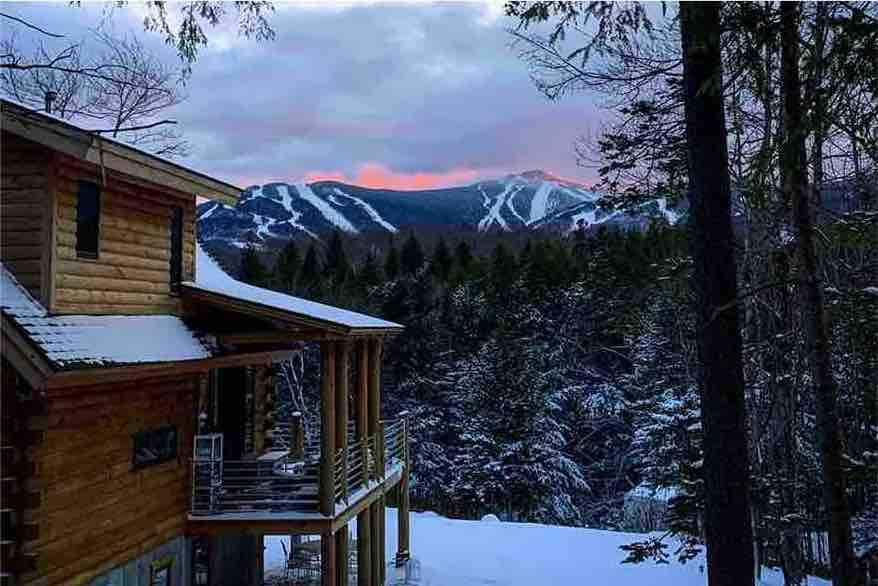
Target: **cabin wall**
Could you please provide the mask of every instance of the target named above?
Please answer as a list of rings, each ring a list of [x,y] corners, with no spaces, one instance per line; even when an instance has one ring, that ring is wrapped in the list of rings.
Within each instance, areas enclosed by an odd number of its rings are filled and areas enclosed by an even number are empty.
[[[18,137],[8,132],[3,132],[0,142],[0,260],[35,297],[45,302],[43,280],[47,271],[44,250],[49,231],[46,226],[50,205],[49,188],[49,165],[51,154],[49,150],[37,144]]]
[[[42,580],[48,584],[85,582],[145,556],[184,535],[189,501],[189,462],[195,428],[199,375],[158,378],[129,382],[51,391],[46,399],[46,422],[42,443],[30,455],[36,469],[34,484],[39,490],[39,508],[29,515],[37,528],[36,539],[25,543],[25,552],[36,555],[36,571],[25,576],[25,581]],[[167,425],[175,425],[177,433],[176,459],[133,470],[133,434]]]
[[[117,174],[109,174],[106,183],[98,168],[80,164],[64,157],[59,157],[56,185],[57,201],[56,235],[57,240],[54,288],[54,311],[58,313],[95,314],[154,314],[179,313],[179,299],[170,292],[171,216],[175,207],[183,209],[183,280],[194,278],[195,248],[195,197],[161,192],[138,183],[125,181]],[[76,212],[79,181],[91,181],[101,186],[101,209],[98,259],[76,258]]]

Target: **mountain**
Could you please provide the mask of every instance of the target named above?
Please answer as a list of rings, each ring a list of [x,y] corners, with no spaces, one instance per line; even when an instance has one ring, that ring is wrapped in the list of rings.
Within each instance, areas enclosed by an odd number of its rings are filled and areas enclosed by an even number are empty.
[[[206,202],[198,206],[199,235],[204,241],[219,240],[238,247],[251,239],[265,243],[293,238],[319,238],[336,228],[353,235],[373,231],[396,232],[406,227],[463,228],[475,229],[481,232],[548,229],[568,232],[580,226],[588,227],[601,224],[629,227],[644,227],[657,215],[674,222],[678,216],[661,201],[633,214],[601,210],[597,205],[601,195],[579,184],[560,179],[539,169],[458,187],[415,191],[398,191],[368,188],[331,181],[292,184],[276,183],[249,187],[234,207],[215,202]]]

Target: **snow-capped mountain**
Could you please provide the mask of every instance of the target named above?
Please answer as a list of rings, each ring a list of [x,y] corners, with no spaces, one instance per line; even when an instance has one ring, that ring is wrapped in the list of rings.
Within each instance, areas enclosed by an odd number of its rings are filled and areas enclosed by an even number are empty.
[[[234,207],[212,202],[201,203],[198,210],[199,235],[204,240],[221,240],[239,244],[254,239],[258,242],[296,238],[319,238],[335,229],[354,234],[372,231],[396,232],[405,227],[471,228],[480,231],[500,230],[505,231],[550,228],[565,232],[584,226],[607,224],[625,226],[646,226],[652,217],[662,216],[673,223],[678,215],[661,202],[634,214],[608,213],[596,206],[601,195],[578,184],[560,179],[538,169],[459,187],[417,191],[401,191],[367,188],[331,181],[320,181],[312,183],[272,183],[248,188]]]

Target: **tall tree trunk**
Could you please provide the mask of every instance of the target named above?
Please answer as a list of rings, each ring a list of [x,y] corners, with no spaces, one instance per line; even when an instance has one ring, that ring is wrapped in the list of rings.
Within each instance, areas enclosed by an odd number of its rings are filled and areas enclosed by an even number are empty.
[[[708,579],[710,586],[753,586],[753,542],[749,496],[749,460],[746,434],[741,336],[738,321],[736,265],[732,224],[727,135],[722,90],[722,70],[719,3],[682,2],[680,7],[689,175],[689,192],[693,221],[693,253],[695,264],[695,286],[699,307],[698,343],[701,367],[700,384],[704,438],[704,472],[706,491],[705,531],[707,547]]]
[[[818,440],[821,453],[824,478],[824,498],[829,517],[829,540],[833,582],[834,586],[856,586],[857,579],[851,540],[850,515],[846,491],[846,482],[842,465],[842,448],[836,401],[837,388],[833,377],[829,333],[825,314],[822,286],[819,280],[814,238],[814,214],[807,187],[807,168],[805,144],[806,131],[801,100],[801,83],[799,69],[799,3],[781,2],[782,36],[782,56],[781,63],[784,100],[783,106],[786,132],[782,156],[784,188],[793,204],[793,220],[797,236],[800,286],[809,354],[816,394],[816,416]]]

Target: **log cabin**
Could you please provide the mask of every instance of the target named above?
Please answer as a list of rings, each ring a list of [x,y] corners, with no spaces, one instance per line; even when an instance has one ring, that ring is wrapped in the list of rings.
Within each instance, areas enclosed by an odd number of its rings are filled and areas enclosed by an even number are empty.
[[[408,562],[408,427],[405,418],[382,420],[381,369],[383,343],[402,329],[399,324],[241,283],[230,277],[196,240],[196,197],[233,203],[242,189],[4,99],[0,119],[0,305],[2,309],[2,443],[2,537],[2,584],[193,585],[261,584],[264,535],[319,535],[318,574],[323,585],[377,586],[386,582],[384,505],[391,492],[399,507],[397,565]],[[319,417],[302,433],[305,422],[292,418],[286,438],[271,434],[276,365],[292,356],[305,343],[320,344]],[[356,518],[355,536],[348,528]]]

